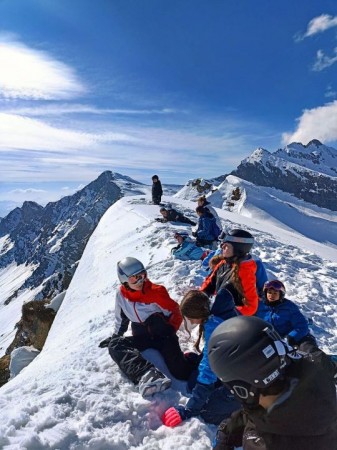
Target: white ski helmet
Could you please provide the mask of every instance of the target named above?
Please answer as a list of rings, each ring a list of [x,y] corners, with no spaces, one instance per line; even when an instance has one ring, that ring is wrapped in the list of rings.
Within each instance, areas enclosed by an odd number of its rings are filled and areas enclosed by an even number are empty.
[[[146,272],[144,265],[137,259],[132,257],[127,257],[117,263],[117,272],[119,280],[122,284],[127,283],[130,276],[136,275],[142,272]]]

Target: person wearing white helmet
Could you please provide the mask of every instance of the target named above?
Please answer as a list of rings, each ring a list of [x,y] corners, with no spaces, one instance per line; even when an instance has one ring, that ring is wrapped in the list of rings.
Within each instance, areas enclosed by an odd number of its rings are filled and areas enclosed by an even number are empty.
[[[130,380],[139,385],[140,393],[145,397],[164,390],[170,386],[171,381],[141,356],[141,352],[149,348],[154,348],[160,352],[171,374],[176,378],[182,380],[187,380],[195,368],[195,364],[186,358],[180,348],[176,333],[182,322],[182,318],[178,304],[172,299],[164,286],[156,285],[148,279],[145,267],[137,258],[127,257],[117,263],[117,273],[121,285],[116,293],[115,310],[115,325],[114,334],[108,343],[110,355],[122,371]],[[130,323],[131,323],[132,336],[123,337]]]
[[[184,261],[191,260],[201,260],[207,255],[207,251],[202,248],[197,246],[194,240],[191,239],[187,231],[176,231],[174,236],[178,243],[178,246],[172,248],[171,253],[174,258]]]

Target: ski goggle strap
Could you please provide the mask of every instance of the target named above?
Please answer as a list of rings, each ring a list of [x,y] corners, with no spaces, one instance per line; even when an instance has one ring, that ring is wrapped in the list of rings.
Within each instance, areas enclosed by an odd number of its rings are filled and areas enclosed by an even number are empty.
[[[247,244],[254,244],[254,238],[244,237],[239,237],[228,235],[226,235],[222,240],[222,242],[229,242]]]

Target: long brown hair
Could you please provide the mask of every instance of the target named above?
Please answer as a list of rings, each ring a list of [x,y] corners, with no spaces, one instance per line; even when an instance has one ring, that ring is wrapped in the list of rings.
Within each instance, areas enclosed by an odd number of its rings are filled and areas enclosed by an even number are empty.
[[[184,318],[184,323],[186,331],[190,334],[190,332],[187,327],[186,318],[193,319],[200,319],[203,321],[199,326],[199,333],[198,338],[194,345],[194,346],[199,353],[201,352],[199,347],[201,339],[204,335],[204,324],[208,319],[210,315],[210,301],[208,296],[204,293],[198,290],[191,290],[185,294],[182,301],[180,305],[180,309],[181,313]]]

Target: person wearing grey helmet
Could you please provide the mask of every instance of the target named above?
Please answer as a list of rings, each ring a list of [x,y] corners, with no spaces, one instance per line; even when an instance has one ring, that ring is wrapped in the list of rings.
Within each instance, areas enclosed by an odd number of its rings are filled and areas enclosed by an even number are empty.
[[[161,354],[171,374],[176,378],[182,380],[187,380],[195,367],[184,355],[180,348],[176,332],[180,327],[182,319],[178,304],[172,299],[164,286],[156,285],[148,279],[146,270],[141,261],[132,257],[127,257],[117,263],[117,273],[121,286],[116,290],[115,311],[115,325],[114,334],[110,339],[108,345],[110,356],[117,364],[123,373],[134,383],[139,385],[139,390],[143,397],[148,397],[155,393],[160,392],[170,387],[171,381],[142,356],[141,352],[149,348],[157,349]],[[132,336],[124,336],[131,322]]]

